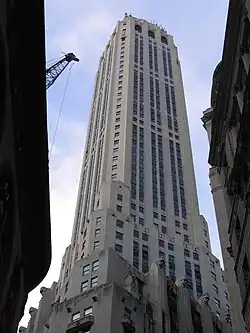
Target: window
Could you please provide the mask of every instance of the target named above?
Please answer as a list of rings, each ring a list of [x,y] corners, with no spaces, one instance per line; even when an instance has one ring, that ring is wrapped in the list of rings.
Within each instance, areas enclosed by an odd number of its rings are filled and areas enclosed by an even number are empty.
[[[226,300],[228,300],[228,294],[229,293],[225,292],[224,293]]]
[[[136,210],[136,204],[135,203],[131,203],[131,208],[132,210]]]
[[[96,224],[99,224],[101,221],[101,217],[97,217],[96,220]]]
[[[245,255],[242,268],[243,275],[246,289],[248,288],[250,275],[249,265],[247,256]]]
[[[214,297],[214,301],[218,308],[220,308],[220,303],[219,299],[215,298]]]
[[[167,230],[165,226],[162,226],[161,229],[162,229],[162,233],[165,234],[167,233]]]
[[[157,219],[158,219],[158,213],[157,212],[153,212],[153,217]]]
[[[207,237],[207,230],[204,229],[204,236]]]
[[[130,215],[131,217],[132,222],[136,222],[136,215],[132,214]]]
[[[135,25],[135,31],[138,31],[140,34],[142,31],[142,29],[140,25]]]
[[[161,221],[166,222],[166,216],[165,215],[161,215]]]
[[[94,249],[97,249],[99,246],[99,241],[94,241]]]
[[[216,311],[216,315],[219,319],[220,317],[220,313]]]
[[[183,229],[186,230],[188,230],[188,225],[184,223],[183,225]]]
[[[184,235],[184,240],[185,242],[189,242],[189,238],[188,235]]]
[[[180,228],[180,222],[176,220],[175,221],[175,226],[179,228]]]
[[[98,271],[99,267],[99,260],[97,260],[93,262],[92,267],[92,271],[95,272],[93,271]]]
[[[199,254],[196,252],[194,252],[193,255],[193,259],[198,261],[199,259]]]
[[[98,277],[93,277],[91,280],[91,287],[95,287],[97,285],[98,281]]]
[[[88,264],[89,265],[85,265],[83,268],[83,276],[88,275],[90,271],[90,265]]]
[[[217,279],[216,278],[216,274],[215,273],[211,271],[211,276],[215,282]]]
[[[190,257],[190,251],[188,249],[184,249],[184,256],[186,257]]]
[[[113,153],[119,152],[118,151],[118,147],[114,147],[116,148],[113,148]]]
[[[218,295],[218,288],[214,283],[213,285],[213,289]]]
[[[142,240],[147,241],[148,241],[148,234],[142,233]]]
[[[99,228],[95,230],[95,237],[99,236],[100,234],[100,229]]]
[[[116,221],[116,227],[120,228],[124,228],[123,227],[124,222],[118,219]]]
[[[116,132],[114,135],[114,137],[119,137],[119,132]]]
[[[140,217],[139,218],[139,223],[140,225],[144,225],[144,218]]]
[[[164,241],[160,239],[158,241],[160,247],[164,247]]]
[[[120,117],[117,117],[116,119],[116,123],[119,122],[120,122]]]
[[[77,312],[73,314],[72,317],[72,322],[76,321],[80,319],[80,312]]]
[[[139,207],[139,211],[140,213],[144,213],[144,207],[140,206]]]
[[[161,36],[161,42],[165,44],[168,44],[167,38],[165,36]]]
[[[118,205],[117,206],[117,210],[118,212],[122,212],[122,206]]]
[[[168,250],[174,251],[174,244],[172,243],[168,243]]]
[[[84,309],[84,316],[91,316],[92,314],[92,307],[87,307],[89,308]]]
[[[134,229],[134,236],[135,238],[139,238],[139,231]]]
[[[123,240],[123,233],[121,233],[117,231],[116,232],[116,239]]]
[[[208,249],[209,246],[208,241],[205,241],[205,244]]]
[[[118,145],[119,143],[119,139],[115,140],[114,141],[114,145]]]
[[[123,248],[122,245],[116,244],[115,245],[115,251],[119,253],[122,253]]]
[[[82,292],[88,289],[88,280],[87,280],[81,283],[81,292]]]
[[[118,160],[118,156],[113,156],[113,161],[117,161]]]
[[[215,268],[215,264],[211,259],[210,261],[210,266],[214,268]]]
[[[115,173],[116,174],[112,174],[112,178],[113,180],[117,178],[117,174]]]
[[[226,306],[228,313],[230,313],[230,307],[227,303]]]
[[[154,32],[149,30],[148,32],[148,36],[152,38],[155,38],[155,36]]]
[[[159,258],[160,258],[164,257],[165,259],[165,253],[163,251],[159,251]]]
[[[115,130],[119,129],[120,127],[119,123],[118,125],[115,125]]]
[[[117,194],[117,199],[118,201],[122,201],[123,200],[123,196],[121,194]]]

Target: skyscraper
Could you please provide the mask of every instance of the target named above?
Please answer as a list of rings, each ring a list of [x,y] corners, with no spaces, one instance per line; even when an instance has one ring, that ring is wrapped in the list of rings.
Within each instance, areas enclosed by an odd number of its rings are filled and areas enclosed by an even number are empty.
[[[226,304],[221,269],[218,261],[211,253],[208,225],[206,221],[199,211],[193,164],[180,64],[177,50],[172,37],[161,27],[133,17],[128,17],[118,23],[101,57],[96,77],[95,88],[83,162],[69,258],[68,271],[72,268],[76,260],[111,246],[134,266],[143,272],[147,272],[152,262],[159,257],[166,257],[167,265],[167,275],[179,278],[188,277],[190,292],[199,297],[204,291],[209,292],[216,288],[215,296],[221,303],[222,309]]]
[[[157,307],[164,303],[157,313],[157,323],[165,322],[166,300],[156,298],[165,290],[156,270],[150,271],[150,267],[159,259],[165,262],[164,269],[166,275],[183,284],[190,295],[197,299],[205,294],[206,302],[210,299],[211,310],[224,321],[225,315],[229,322],[227,295],[222,277],[222,272],[219,261],[211,252],[208,226],[206,221],[199,211],[188,125],[179,57],[173,39],[162,27],[134,17],[125,15],[124,19],[118,23],[101,57],[96,77],[93,100],[82,167],[71,243],[64,255],[58,284],[51,289],[55,295],[56,312],[63,311],[63,303],[69,313],[73,312],[72,321],[79,321],[84,308],[84,323],[88,315],[92,315],[92,307],[87,299],[91,294],[94,304],[100,303],[96,315],[107,319],[106,326],[112,315],[108,311],[115,308],[117,317],[123,300],[126,318],[131,318],[132,309],[137,308],[142,296],[142,286],[146,290],[145,299],[151,294],[152,282],[159,295],[151,295],[151,302]],[[125,291],[115,290],[107,281],[119,281],[120,288],[127,288],[129,273],[122,273],[126,264],[131,275],[131,295],[137,287],[137,303],[127,309]],[[48,325],[53,332],[58,332],[63,316],[53,313],[51,321],[54,326]],[[107,295],[111,293],[116,302],[109,303]],[[92,288],[99,288],[104,288],[97,296]],[[75,324],[69,324],[68,332],[74,331]],[[103,332],[113,332],[111,328],[103,328]],[[157,332],[167,332],[164,325]],[[94,323],[91,317],[88,323],[89,327]],[[118,325],[113,317],[112,324]],[[76,310],[77,303],[83,302]],[[94,331],[98,333],[98,323]]]

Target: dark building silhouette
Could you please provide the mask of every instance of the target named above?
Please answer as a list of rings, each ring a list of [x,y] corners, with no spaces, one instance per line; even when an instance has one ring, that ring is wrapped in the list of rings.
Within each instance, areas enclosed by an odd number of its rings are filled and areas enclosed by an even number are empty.
[[[250,207],[250,75],[249,71],[250,59],[250,0],[230,0],[228,16],[222,61],[217,67],[214,76],[212,92],[212,110],[211,142],[209,160],[210,165],[216,168],[217,178],[223,191],[225,211],[228,218],[221,219],[220,224],[227,225],[226,232],[228,232],[228,244],[227,249],[234,261],[234,268],[242,299],[242,313],[246,324],[247,332],[250,332],[250,301],[249,297],[250,291],[250,217],[249,213]],[[226,243],[226,239],[223,234],[222,248]]]
[[[28,293],[41,282],[49,268],[51,260],[51,244],[49,194],[48,156],[45,75],[45,47],[44,24],[44,2],[40,0],[25,1],[9,0],[2,0],[0,4],[0,287],[0,332],[16,332],[18,323],[22,316]]]

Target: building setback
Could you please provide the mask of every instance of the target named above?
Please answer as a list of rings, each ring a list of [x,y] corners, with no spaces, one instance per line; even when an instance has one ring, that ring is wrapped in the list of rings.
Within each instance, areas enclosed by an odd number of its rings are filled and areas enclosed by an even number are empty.
[[[166,277],[164,261],[160,260],[152,264],[150,271],[146,274],[141,273],[113,250],[109,248],[92,254],[86,258],[77,261],[71,273],[71,277],[68,287],[68,297],[63,302],[55,301],[57,286],[55,282],[51,288],[41,288],[42,297],[38,309],[30,308],[31,318],[27,328],[20,327],[19,333],[40,333],[61,332],[72,333],[76,332],[87,333],[91,332],[126,333],[134,332],[143,333],[149,333],[153,332],[162,333],[192,332],[213,333],[231,333],[230,317],[227,321],[221,322],[216,314],[211,312],[210,301],[206,294],[197,301],[191,296],[187,288],[187,281],[183,280],[175,283],[172,279]],[[79,281],[82,290],[79,293]]]
[[[244,332],[244,325],[250,333],[250,313],[249,300],[250,276],[249,263],[250,259],[249,236],[249,162],[250,158],[249,151],[249,96],[250,88],[249,84],[250,42],[250,23],[249,19],[250,1],[230,1],[222,60],[215,70],[213,82],[211,108],[205,111],[203,120],[210,139],[210,147],[209,162],[212,167],[210,171],[210,177],[221,242],[222,251],[225,264],[225,275],[228,286],[229,299],[232,298],[232,325],[238,328],[234,332]],[[241,316],[241,311],[245,320],[245,326]]]
[[[229,305],[219,260],[212,254],[208,226],[206,221],[199,211],[192,156],[180,64],[173,38],[161,27],[141,19],[126,15],[124,19],[118,23],[101,57],[97,71],[91,112],[82,167],[71,242],[64,255],[58,283],[52,288],[55,304],[63,308],[68,301],[83,297],[90,306],[89,290],[100,287],[103,283],[111,283],[110,292],[113,296],[107,301],[99,301],[99,315],[93,308],[94,324],[90,332],[99,332],[98,323],[103,322],[101,318],[107,318],[107,323],[102,325],[103,332],[117,332],[122,330],[121,318],[115,323],[112,313],[113,306],[122,317],[125,310],[120,297],[126,288],[123,282],[120,294],[114,285],[117,281],[115,275],[104,277],[101,269],[93,275],[94,262],[88,263],[95,255],[99,266],[101,253],[111,253],[128,265],[134,271],[140,273],[144,281],[143,304],[150,298],[154,308],[161,300],[151,294],[150,289],[158,288],[157,275],[154,268],[160,257],[165,264],[164,275],[172,278],[179,286],[184,281],[186,295],[197,305],[197,300],[205,294],[212,312],[224,323],[230,322]],[[65,315],[65,321],[57,316],[57,310],[53,309],[48,321],[49,332],[58,333],[65,330],[76,310],[73,305],[72,313]],[[156,332],[170,332],[168,318],[165,325],[161,324],[165,321],[159,311],[154,319],[158,326]],[[113,270],[117,272],[123,269],[117,264],[106,261],[104,272]],[[135,324],[137,332],[145,325],[144,316],[141,312]],[[182,309],[175,306],[175,316],[181,311],[189,311],[185,304]],[[164,302],[167,302],[167,289],[162,289]],[[84,279],[84,266],[90,276],[90,280]],[[39,328],[33,329],[29,328],[28,333],[40,333]],[[112,319],[112,325],[108,327],[108,318]],[[37,313],[33,318],[36,322],[39,317]],[[168,305],[162,311],[168,313]],[[178,325],[184,325],[177,319]],[[83,313],[78,314],[82,319]]]

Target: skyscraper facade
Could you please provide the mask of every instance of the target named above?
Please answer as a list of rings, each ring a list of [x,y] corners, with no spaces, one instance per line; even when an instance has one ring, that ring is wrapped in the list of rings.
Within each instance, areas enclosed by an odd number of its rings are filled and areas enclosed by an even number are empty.
[[[74,224],[68,262],[66,270],[70,271],[76,260],[111,246],[135,267],[143,272],[147,272],[152,262],[159,257],[167,258],[167,275],[178,278],[187,277],[191,293],[198,297],[205,292],[211,292],[214,296],[215,302],[220,301],[222,308],[226,306],[225,291],[219,262],[211,252],[208,226],[206,221],[199,211],[193,164],[180,63],[173,37],[160,27],[143,20],[128,16],[118,23],[101,57],[96,77],[95,88],[83,162]]]
[[[59,280],[56,286],[52,287],[48,301],[43,297],[42,301],[51,303],[50,297],[54,297],[53,314],[49,315],[50,321],[49,328],[51,332],[63,331],[63,315],[57,313],[66,309],[79,323],[84,308],[84,318],[94,310],[97,317],[112,318],[111,309],[116,308],[118,317],[121,299],[125,306],[125,317],[131,319],[131,310],[139,307],[131,304],[127,310],[125,291],[119,292],[111,287],[106,291],[108,281],[118,281],[119,288],[126,288],[129,274],[133,277],[133,288],[137,289],[137,303],[150,297],[158,312],[154,320],[162,325],[157,328],[157,332],[177,332],[164,318],[168,310],[161,309],[160,302],[156,295],[151,295],[152,283],[159,294],[166,292],[156,274],[150,269],[160,258],[164,264],[164,274],[183,284],[193,300],[205,295],[205,301],[218,319],[230,321],[227,293],[223,281],[223,274],[219,261],[211,252],[208,224],[199,211],[181,70],[177,50],[172,37],[162,27],[134,17],[125,15],[124,19],[118,23],[101,57],[97,73],[81,174],[71,243],[64,254]],[[118,328],[103,328],[103,332],[119,332]],[[38,316],[36,312],[33,324],[38,328]],[[121,273],[128,263],[130,273]],[[40,331],[29,328],[28,333],[40,333]],[[68,332],[75,332],[74,327],[69,325]],[[113,295],[109,304],[107,294]],[[139,329],[142,316],[136,325]],[[104,309],[111,312],[104,316]],[[181,311],[191,313],[185,307]],[[89,327],[93,324],[92,318],[88,323]],[[97,322],[94,331],[99,332]],[[141,276],[138,283],[136,275]],[[134,331],[129,325],[128,331]],[[150,329],[145,332],[154,332]],[[92,298],[90,307],[90,294]]]

